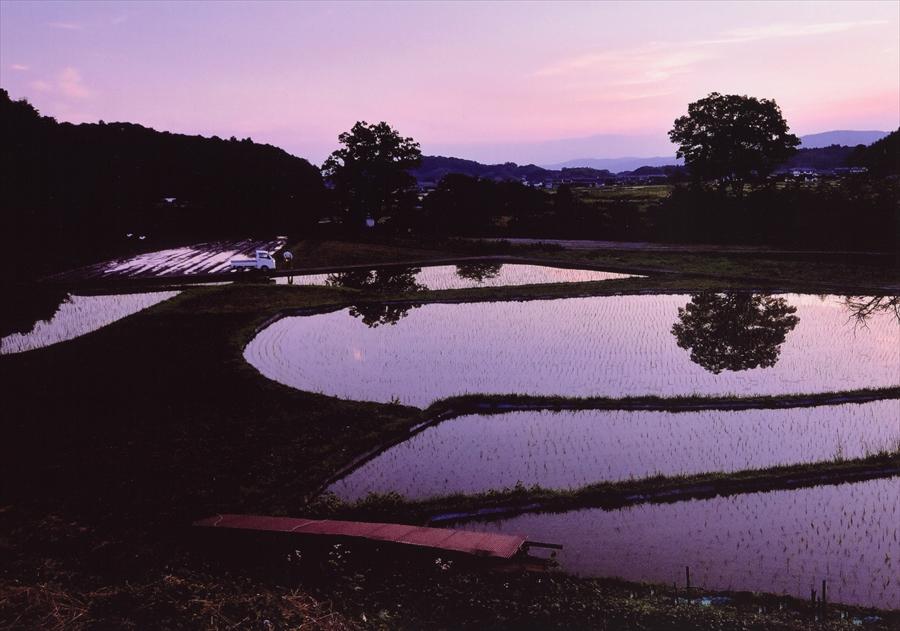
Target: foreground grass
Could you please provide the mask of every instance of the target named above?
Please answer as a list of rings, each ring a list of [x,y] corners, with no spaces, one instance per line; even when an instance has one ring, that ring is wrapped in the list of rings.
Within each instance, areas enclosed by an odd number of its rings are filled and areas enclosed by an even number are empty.
[[[535,625],[652,628],[804,628],[813,623],[800,604],[789,604],[785,614],[757,614],[758,602],[721,609],[673,606],[671,600],[625,584],[521,573],[495,574],[474,566],[436,575],[432,558],[387,563],[377,574],[371,564],[341,568],[328,578],[317,573],[292,578],[248,565],[229,566],[226,555],[202,556],[187,536],[187,523],[220,511],[298,515],[323,480],[374,446],[402,437],[423,418],[420,409],[344,401],[297,391],[265,379],[242,359],[241,348],[257,327],[278,310],[330,308],[376,297],[346,290],[248,285],[193,289],[168,302],[77,340],[0,360],[4,405],[0,526],[0,628],[231,628],[310,627]],[[566,288],[516,288],[516,297],[563,296]],[[455,300],[490,297],[489,290],[449,295]],[[628,281],[630,290],[649,290],[648,281]],[[831,629],[847,627],[835,614]],[[609,291],[594,283],[587,291]]]
[[[681,395],[668,397],[652,396],[637,396],[617,398],[607,397],[581,397],[541,396],[524,394],[486,395],[462,395],[443,400],[431,405],[425,412],[428,417],[452,414],[456,416],[469,413],[489,414],[521,410],[648,410],[671,411],[769,409],[805,407],[900,398],[900,387],[883,387],[821,393],[747,396]]]

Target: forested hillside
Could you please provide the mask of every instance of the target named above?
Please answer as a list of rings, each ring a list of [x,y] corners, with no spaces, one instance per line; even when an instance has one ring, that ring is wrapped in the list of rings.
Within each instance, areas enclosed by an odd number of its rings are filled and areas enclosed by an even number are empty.
[[[276,147],[245,140],[209,138],[168,133],[129,123],[68,124],[42,116],[26,101],[12,101],[5,90],[0,90],[0,128],[3,140],[0,150],[0,206],[3,210],[2,244],[6,254],[31,253],[38,242],[45,253],[51,248],[69,249],[73,240],[90,238],[93,249],[116,245],[127,233],[147,235],[155,241],[200,237],[263,235],[275,232],[297,232],[314,223],[323,211],[326,193],[319,170],[304,159],[292,156]]]

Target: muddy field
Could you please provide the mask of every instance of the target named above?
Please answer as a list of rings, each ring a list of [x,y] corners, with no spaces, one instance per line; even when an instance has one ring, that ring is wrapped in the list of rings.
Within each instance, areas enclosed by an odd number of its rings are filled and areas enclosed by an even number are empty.
[[[235,258],[253,257],[255,251],[259,249],[275,253],[284,246],[284,241],[279,239],[269,240],[246,240],[209,242],[143,253],[129,258],[106,261],[55,275],[54,280],[76,281],[102,279],[107,279],[200,276],[228,272],[230,259]]]

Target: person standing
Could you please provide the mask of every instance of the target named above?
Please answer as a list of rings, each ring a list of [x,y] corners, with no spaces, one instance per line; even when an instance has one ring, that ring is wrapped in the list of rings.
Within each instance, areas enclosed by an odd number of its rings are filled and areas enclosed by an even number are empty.
[[[289,270],[293,270],[293,255],[290,250],[286,250],[282,256],[286,266]],[[291,274],[288,278],[288,284],[293,284],[293,275]]]

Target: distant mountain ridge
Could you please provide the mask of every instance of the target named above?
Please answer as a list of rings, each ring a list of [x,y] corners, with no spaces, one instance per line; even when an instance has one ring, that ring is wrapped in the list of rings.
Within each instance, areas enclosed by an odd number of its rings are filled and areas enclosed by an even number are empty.
[[[827,147],[835,145],[846,146],[869,145],[887,136],[890,132],[881,131],[835,130],[801,136],[801,148],[808,149],[813,149]]]
[[[585,167],[609,170],[613,172],[631,171],[643,166],[660,166],[679,165],[684,162],[672,156],[654,157],[588,158],[579,158],[552,164],[542,165],[547,169],[555,169]],[[869,145],[887,136],[889,132],[874,130],[832,130],[801,136],[801,149],[819,149],[839,145],[845,147],[854,147],[858,145]]]
[[[440,156],[423,156],[421,166],[412,172],[418,181],[436,183],[444,176],[451,173],[496,180],[556,181],[565,180],[581,180],[654,175],[669,175],[681,173],[683,161],[671,156],[605,158],[583,158],[539,166],[534,164],[520,165],[513,162],[490,164],[459,158]],[[856,147],[860,145],[870,145],[888,136],[889,132],[877,131],[834,130],[801,136],[800,150],[782,167],[789,169],[803,168],[828,169],[847,166]]]
[[[478,178],[504,181],[511,180],[538,183],[569,181],[601,181],[618,177],[660,175],[667,175],[683,167],[668,166],[664,169],[655,165],[648,165],[642,160],[638,160],[640,167],[635,171],[621,171],[615,174],[608,169],[600,169],[589,167],[565,167],[561,169],[547,169],[533,164],[521,165],[510,162],[498,164],[484,164],[471,160],[441,156],[423,156],[419,167],[412,170],[412,174],[420,184],[437,184],[445,175],[458,174]]]
[[[553,170],[558,169],[584,167],[607,170],[614,172],[630,171],[645,166],[659,167],[664,166],[679,165],[684,162],[672,156],[664,157],[656,156],[654,157],[632,157],[610,158],[587,158],[575,159],[551,165],[545,165],[545,168]]]

